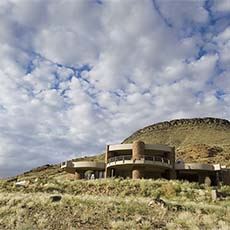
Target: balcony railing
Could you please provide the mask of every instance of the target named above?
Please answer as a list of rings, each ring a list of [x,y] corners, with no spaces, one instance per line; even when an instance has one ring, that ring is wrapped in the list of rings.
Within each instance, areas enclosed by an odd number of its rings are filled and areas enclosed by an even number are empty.
[[[142,155],[140,158],[140,160],[144,160],[148,161],[159,162],[163,163],[170,164],[170,160],[164,157],[158,156],[152,156],[146,155]],[[132,160],[132,155],[121,155],[123,156],[119,156],[113,157],[108,159],[108,163],[115,162],[119,161]]]

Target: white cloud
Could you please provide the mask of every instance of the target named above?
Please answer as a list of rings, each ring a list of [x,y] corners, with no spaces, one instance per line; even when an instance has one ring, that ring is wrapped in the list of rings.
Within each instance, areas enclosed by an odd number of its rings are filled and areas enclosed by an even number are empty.
[[[220,57],[220,63],[223,68],[228,69],[230,68],[230,51],[229,53],[230,47],[230,28],[228,27],[221,33],[217,35],[214,39],[214,40],[217,44],[218,50]]]
[[[227,0],[220,0],[218,1],[214,1],[214,5],[213,8],[218,12],[225,12],[223,13],[228,12],[229,14],[230,10],[230,2]]]
[[[103,152],[105,144],[119,142],[137,129],[155,122],[173,118],[203,116],[214,116],[229,118],[230,113],[229,84],[229,28],[226,24],[226,11],[216,23],[209,24],[212,16],[215,21],[227,2],[215,3],[208,9],[214,12],[208,12],[203,1],[182,2],[178,1],[154,1],[145,0],[103,1],[101,5],[95,1],[73,0],[48,1],[8,0],[0,1],[0,130],[0,176],[10,175],[42,164],[57,162],[76,156]]]

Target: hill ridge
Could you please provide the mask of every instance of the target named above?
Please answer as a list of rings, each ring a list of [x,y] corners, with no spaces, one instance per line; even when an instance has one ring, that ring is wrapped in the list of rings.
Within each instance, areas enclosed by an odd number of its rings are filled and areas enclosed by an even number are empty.
[[[155,130],[160,130],[167,129],[172,127],[174,128],[178,126],[189,125],[194,125],[192,126],[201,125],[208,125],[223,126],[230,129],[230,121],[226,119],[217,118],[211,117],[206,117],[202,118],[191,118],[175,119],[168,121],[159,122],[151,125],[149,125],[136,131],[128,137],[121,142],[123,143],[127,143],[131,139],[137,138],[138,136],[143,134],[143,133]]]

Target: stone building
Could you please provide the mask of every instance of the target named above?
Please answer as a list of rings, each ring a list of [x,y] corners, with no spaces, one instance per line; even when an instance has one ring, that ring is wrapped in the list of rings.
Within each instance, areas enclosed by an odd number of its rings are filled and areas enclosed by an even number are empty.
[[[63,162],[61,165],[67,172],[75,174],[76,179],[88,178],[104,178],[117,177],[137,179],[145,178],[146,179],[151,178],[155,179],[159,178],[172,179],[178,179],[191,181],[202,183],[210,183],[210,185],[217,185],[220,181],[224,184],[230,184],[230,169],[217,164],[189,163],[185,163],[181,160],[175,160],[175,148],[166,145],[152,144],[146,144],[141,141],[137,141],[131,144],[106,145],[105,162],[81,161],[71,161]],[[90,172],[92,177],[86,176],[86,172]]]
[[[175,172],[174,168],[175,158],[175,153],[174,148],[169,147],[164,145],[157,145],[147,144],[139,141],[132,144],[128,144],[108,145],[106,149],[105,160],[106,167],[105,170],[105,177],[118,177],[138,179],[143,178],[166,178],[168,179],[175,178]]]

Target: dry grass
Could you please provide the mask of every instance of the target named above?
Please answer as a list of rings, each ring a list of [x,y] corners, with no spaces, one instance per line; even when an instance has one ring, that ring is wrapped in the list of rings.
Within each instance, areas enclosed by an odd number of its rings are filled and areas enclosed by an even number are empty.
[[[10,182],[0,181],[0,229],[48,229],[109,229],[230,229],[230,197],[223,201],[211,202],[210,189],[195,183],[191,183],[175,181],[155,180],[139,180],[135,181],[118,179],[86,181],[66,180],[64,175],[60,176],[51,178],[37,178],[31,179],[29,186],[25,188],[21,188],[15,187],[14,182]],[[53,203],[50,197],[54,193],[62,196],[61,200]],[[165,206],[157,204],[152,200],[160,196],[165,202]],[[224,186],[222,190],[227,194],[230,192],[230,186]]]

